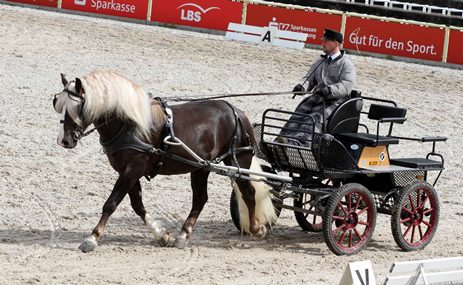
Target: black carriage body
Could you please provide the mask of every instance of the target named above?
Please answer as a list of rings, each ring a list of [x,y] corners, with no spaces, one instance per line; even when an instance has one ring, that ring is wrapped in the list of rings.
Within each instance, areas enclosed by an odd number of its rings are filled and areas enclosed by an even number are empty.
[[[439,215],[439,204],[437,194],[433,187],[437,182],[444,167],[444,158],[435,150],[436,142],[445,141],[446,137],[435,137],[413,138],[392,136],[393,125],[405,123],[406,109],[397,107],[395,102],[365,97],[361,97],[359,93],[353,93],[350,98],[338,106],[324,122],[322,133],[315,131],[314,118],[309,115],[273,109],[269,109],[264,112],[261,124],[255,125],[254,130],[257,143],[256,155],[271,165],[265,171],[291,177],[290,181],[267,177],[267,183],[273,186],[274,205],[277,210],[288,209],[293,210],[298,223],[304,231],[323,232],[325,241],[332,252],[336,254],[354,254],[362,250],[371,239],[375,226],[377,213],[381,213],[391,215],[391,228],[394,239],[401,248],[407,251],[417,250],[425,247],[431,240],[437,228]],[[423,158],[389,158],[389,145],[399,144],[400,140],[412,140],[422,142],[432,142],[432,150]],[[370,133],[368,126],[361,120],[361,115],[366,115],[370,124],[376,123],[376,132]],[[430,171],[438,172],[432,185],[426,182]],[[368,112],[362,110],[364,101],[370,101]],[[284,203],[285,198],[293,198],[293,206]],[[385,132],[379,128],[384,125],[389,125]],[[237,211],[235,207],[231,207],[232,212]]]
[[[435,142],[447,140],[443,137],[430,137],[417,139],[392,136],[393,123],[403,123],[406,119],[406,109],[398,108],[395,102],[365,97],[356,96],[341,104],[326,121],[326,133],[314,133],[314,120],[310,115],[271,109],[266,110],[263,115],[262,124],[255,127],[255,135],[258,140],[257,156],[269,162],[276,171],[284,171],[292,175],[307,177],[309,176],[332,179],[342,179],[349,182],[357,182],[376,192],[387,192],[396,187],[404,186],[413,180],[427,180],[427,171],[442,171],[444,167],[443,157],[435,152]],[[414,140],[424,142],[433,142],[433,148],[426,158],[404,158],[390,159],[389,154],[389,144],[399,144],[399,139]],[[284,123],[291,120],[292,115],[297,115],[297,120],[292,119],[301,126],[305,124],[312,132],[303,139],[279,134],[284,128]],[[362,152],[380,147],[384,150],[384,156],[376,161],[363,162],[361,158]],[[367,126],[360,123],[361,114],[366,114],[370,120],[377,120],[377,133],[370,133]],[[384,123],[389,123],[389,132],[385,135],[380,134],[380,125]],[[375,101],[371,104],[368,112],[362,112],[363,100]],[[279,137],[284,137],[286,141],[297,141],[297,144],[291,143],[279,142]],[[359,126],[365,127],[366,132],[358,132]],[[388,161],[387,166],[380,166],[381,161]],[[438,157],[440,160],[430,160],[430,156]]]

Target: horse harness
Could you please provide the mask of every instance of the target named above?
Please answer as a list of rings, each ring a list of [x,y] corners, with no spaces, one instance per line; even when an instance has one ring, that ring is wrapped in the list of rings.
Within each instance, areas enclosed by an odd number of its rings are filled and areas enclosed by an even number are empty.
[[[148,181],[158,175],[162,170],[165,158],[169,158],[191,166],[208,169],[210,168],[209,161],[199,162],[173,154],[168,151],[169,145],[162,140],[160,147],[158,148],[151,144],[146,143],[137,137],[134,131],[134,126],[125,122],[115,137],[108,141],[99,140],[102,146],[105,154],[111,154],[121,150],[129,149],[160,156],[158,163],[150,174],[145,176]],[[245,129],[243,123],[236,110],[230,103],[223,101],[232,109],[235,120],[235,126],[233,136],[227,151],[223,154],[213,160],[214,163],[220,163],[229,156],[239,169],[239,166],[236,155],[245,151],[255,151],[251,145],[249,135]],[[162,132],[164,138],[170,137],[170,140],[175,139],[173,124],[173,114],[171,109],[163,98],[159,97],[152,98],[158,101],[165,113],[166,119]],[[236,148],[236,142],[238,138],[238,133],[240,127],[246,139],[248,146]]]

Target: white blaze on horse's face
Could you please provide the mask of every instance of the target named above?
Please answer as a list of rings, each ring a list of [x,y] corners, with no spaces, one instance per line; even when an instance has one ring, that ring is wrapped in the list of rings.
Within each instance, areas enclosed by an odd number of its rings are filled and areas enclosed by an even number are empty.
[[[61,119],[60,117],[58,136],[57,141],[58,145],[62,146],[66,148],[73,148],[77,145],[76,132],[84,129],[82,121],[80,117],[81,115],[83,100],[76,96],[72,95],[72,93],[76,94],[75,86],[75,82],[71,81],[65,85],[65,89],[60,93],[55,96],[53,103],[56,112],[61,113]]]

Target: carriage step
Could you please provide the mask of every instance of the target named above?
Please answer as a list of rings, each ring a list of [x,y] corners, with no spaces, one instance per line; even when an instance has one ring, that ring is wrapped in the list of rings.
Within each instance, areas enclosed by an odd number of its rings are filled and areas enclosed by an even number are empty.
[[[395,165],[412,168],[420,169],[424,170],[431,169],[435,170],[436,169],[443,169],[443,162],[422,158],[402,158],[398,159],[390,159],[390,164]]]

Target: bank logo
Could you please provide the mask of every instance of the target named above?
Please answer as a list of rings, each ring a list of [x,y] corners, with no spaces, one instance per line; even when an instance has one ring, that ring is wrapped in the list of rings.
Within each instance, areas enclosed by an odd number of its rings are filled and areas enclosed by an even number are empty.
[[[176,9],[181,9],[181,20],[183,20],[193,22],[200,22],[202,19],[202,15],[203,15],[212,10],[220,10],[220,8],[218,7],[210,7],[206,9],[203,8],[197,4],[193,3],[186,3],[181,5]],[[79,0],[74,0],[77,1]]]
[[[76,5],[85,6],[86,2],[86,0],[74,0],[74,2]]]

